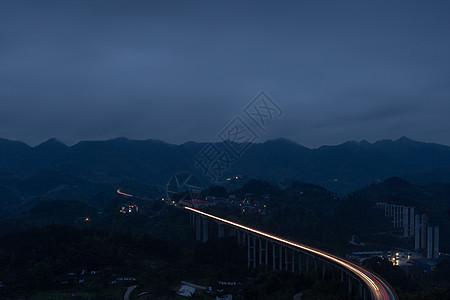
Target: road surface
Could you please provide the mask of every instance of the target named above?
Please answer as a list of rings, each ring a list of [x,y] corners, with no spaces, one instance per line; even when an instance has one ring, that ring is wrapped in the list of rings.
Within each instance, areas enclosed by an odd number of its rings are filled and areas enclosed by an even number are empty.
[[[355,263],[324,251],[306,245],[293,242],[274,235],[269,234],[234,222],[208,214],[199,210],[188,207],[184,208],[188,210],[232,226],[233,227],[238,228],[286,245],[299,249],[312,254],[316,256],[327,260],[338,266],[343,268],[357,277],[368,287],[373,299],[380,300],[394,300],[399,299],[391,286],[382,278],[378,275],[370,271]]]
[[[120,189],[116,189],[118,190],[116,191],[118,194],[123,195],[129,197],[134,197],[134,196],[120,191]]]
[[[124,296],[124,300],[129,300],[129,297],[131,293],[135,288],[136,290],[137,285],[133,285],[133,286],[128,287],[126,291]]]

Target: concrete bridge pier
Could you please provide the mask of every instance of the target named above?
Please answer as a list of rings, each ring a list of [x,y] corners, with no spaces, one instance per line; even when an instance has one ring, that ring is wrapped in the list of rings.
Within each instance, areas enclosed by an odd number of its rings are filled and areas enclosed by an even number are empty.
[[[301,256],[301,252],[298,252],[298,262],[299,274],[303,273],[302,272],[302,264],[301,259],[302,261]]]
[[[196,240],[199,241],[201,240],[201,218],[198,214],[195,219],[195,224],[196,222],[195,226],[196,232]]]
[[[262,263],[262,253],[263,251],[261,238],[259,237],[258,236],[259,248],[259,265],[263,264]]]
[[[203,242],[207,242],[208,240],[208,220],[204,217],[202,218],[203,226]]]
[[[363,286],[361,281],[358,281],[359,287],[359,297],[363,297]]]
[[[250,267],[256,268],[256,238],[254,235],[252,238],[248,235],[247,234],[248,250],[248,267],[250,270]]]
[[[290,249],[292,250],[291,263],[291,272],[293,272],[294,274],[295,270],[295,251],[294,249]]]
[[[267,272],[268,262],[268,240],[265,239],[265,245],[263,248],[263,242],[261,238],[260,237],[258,238],[259,242],[259,263],[261,266],[262,262],[263,254],[264,252],[264,262],[266,270]]]
[[[283,251],[283,247],[281,243],[279,246],[279,268],[280,272],[282,270],[282,266],[283,264],[282,260],[283,254],[282,256]]]
[[[272,243],[272,263],[273,267],[272,268],[274,272],[276,269],[276,257],[277,259],[276,254],[275,243]]]
[[[256,266],[256,236],[253,236],[253,267],[255,270]]]
[[[224,227],[222,223],[218,223],[218,237],[219,239],[224,237]]]
[[[268,264],[269,248],[269,244],[268,240],[265,240],[265,258],[266,272],[268,269]]]
[[[292,272],[294,272],[295,271],[294,258],[295,253],[293,249],[292,254],[293,255],[289,255],[289,252],[287,247],[284,248],[285,265],[285,270],[287,271],[289,268],[290,267]]]
[[[348,275],[348,296],[349,300],[351,298],[352,290],[352,284],[350,275]]]
[[[229,230],[229,236],[233,236],[233,237],[237,236],[237,231],[239,230],[231,228]]]
[[[310,256],[306,255],[306,261],[305,265],[306,269],[306,272],[309,272],[309,257]]]
[[[251,250],[250,239],[246,240],[248,241],[247,249],[248,255],[248,269],[250,269],[251,261]]]
[[[322,261],[322,280],[325,280],[326,264],[325,261]]]
[[[292,252],[291,255],[289,255],[289,249],[286,246],[284,249],[284,268],[287,272],[290,266],[291,270],[291,272],[294,273],[295,271],[295,252],[292,248]],[[289,257],[290,256],[290,260]]]
[[[276,244],[272,243],[272,270],[275,271],[275,262],[277,258],[275,251],[275,245]]]
[[[291,262],[288,260],[288,256],[287,249],[285,246],[284,251],[284,258],[285,258],[284,265],[286,272],[288,269],[288,264]]]

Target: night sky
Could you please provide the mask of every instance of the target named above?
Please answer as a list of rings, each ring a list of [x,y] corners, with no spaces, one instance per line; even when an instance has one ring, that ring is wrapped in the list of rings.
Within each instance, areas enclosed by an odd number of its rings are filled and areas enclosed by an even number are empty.
[[[283,137],[309,147],[338,144],[350,140],[366,140],[395,139],[404,136],[423,141],[450,144],[450,1],[316,1],[206,1],[36,1],[0,0],[0,137],[18,140],[34,145],[54,137],[70,145],[82,140],[100,140],[123,136],[136,139],[159,139],[172,143],[217,141],[222,130],[237,116],[246,122],[244,109],[260,91],[265,91],[283,111],[283,115],[269,123],[265,131],[257,132],[257,142]]]

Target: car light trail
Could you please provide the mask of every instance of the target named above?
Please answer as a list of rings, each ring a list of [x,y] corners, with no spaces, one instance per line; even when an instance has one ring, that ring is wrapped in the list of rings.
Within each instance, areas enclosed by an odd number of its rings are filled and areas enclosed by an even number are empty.
[[[221,218],[215,216],[190,207],[184,207],[186,209],[213,219],[230,225],[256,234],[287,245],[309,252],[333,262],[341,266],[350,271],[366,283],[375,299],[397,299],[395,292],[393,292],[391,287],[375,274],[367,270],[362,267],[331,254],[305,245],[296,243],[271,234],[266,233],[240,224]]]
[[[117,193],[121,195],[123,195],[129,197],[135,197],[133,195],[121,192],[120,189],[117,189]]]

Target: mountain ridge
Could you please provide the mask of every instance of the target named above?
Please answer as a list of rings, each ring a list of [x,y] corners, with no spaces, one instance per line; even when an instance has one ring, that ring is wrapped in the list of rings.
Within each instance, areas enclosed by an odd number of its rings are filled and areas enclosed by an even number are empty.
[[[123,136],[118,136],[110,139],[88,140],[81,140],[71,145],[67,144],[55,137],[50,138],[34,146],[32,146],[23,141],[15,139],[9,139],[0,137],[0,145],[3,143],[10,143],[26,145],[31,148],[36,148],[44,144],[59,144],[70,148],[80,143],[102,142],[117,141],[127,141],[148,142],[152,142],[170,145],[179,146],[187,144],[207,144],[210,142],[204,141],[188,141],[177,144],[158,139],[134,139]],[[372,142],[365,140],[351,140],[336,144],[326,144],[315,147],[309,147],[302,145],[302,144],[284,137],[270,139],[260,142],[254,142],[251,144],[260,144],[278,142],[284,142],[293,144],[312,150],[322,147],[334,147],[343,145],[349,143],[361,145],[367,144],[370,145],[374,145],[380,143],[391,142],[398,143],[402,142],[403,143],[408,142],[421,144],[434,145],[450,149],[450,145],[447,145],[434,142],[423,142],[412,139],[406,136],[402,136],[396,139],[383,139]]]
[[[228,143],[218,142],[212,144],[232,158],[230,163],[218,177],[218,181],[224,181],[226,177],[241,175],[268,180],[274,180],[288,184],[295,180],[318,184],[338,193],[346,193],[371,183],[378,182],[392,176],[401,176],[422,183],[428,183],[427,176],[435,181],[444,181],[450,179],[450,147],[441,144],[418,142],[405,137],[395,140],[383,140],[372,143],[365,141],[350,141],[338,145],[309,148],[287,139],[277,139],[248,145],[247,149],[238,156],[231,151]],[[52,170],[96,181],[119,181],[123,179],[132,179],[155,185],[164,186],[172,176],[181,171],[190,172],[201,178],[206,185],[208,181],[202,169],[197,167],[194,158],[201,154],[207,143],[188,142],[179,145],[167,143],[160,140],[135,140],[122,137],[103,141],[81,141],[74,145],[68,146],[55,139],[51,139],[33,148],[22,142],[0,139],[0,172],[16,174],[20,176],[30,176],[42,170]],[[234,146],[244,145],[239,143]]]

